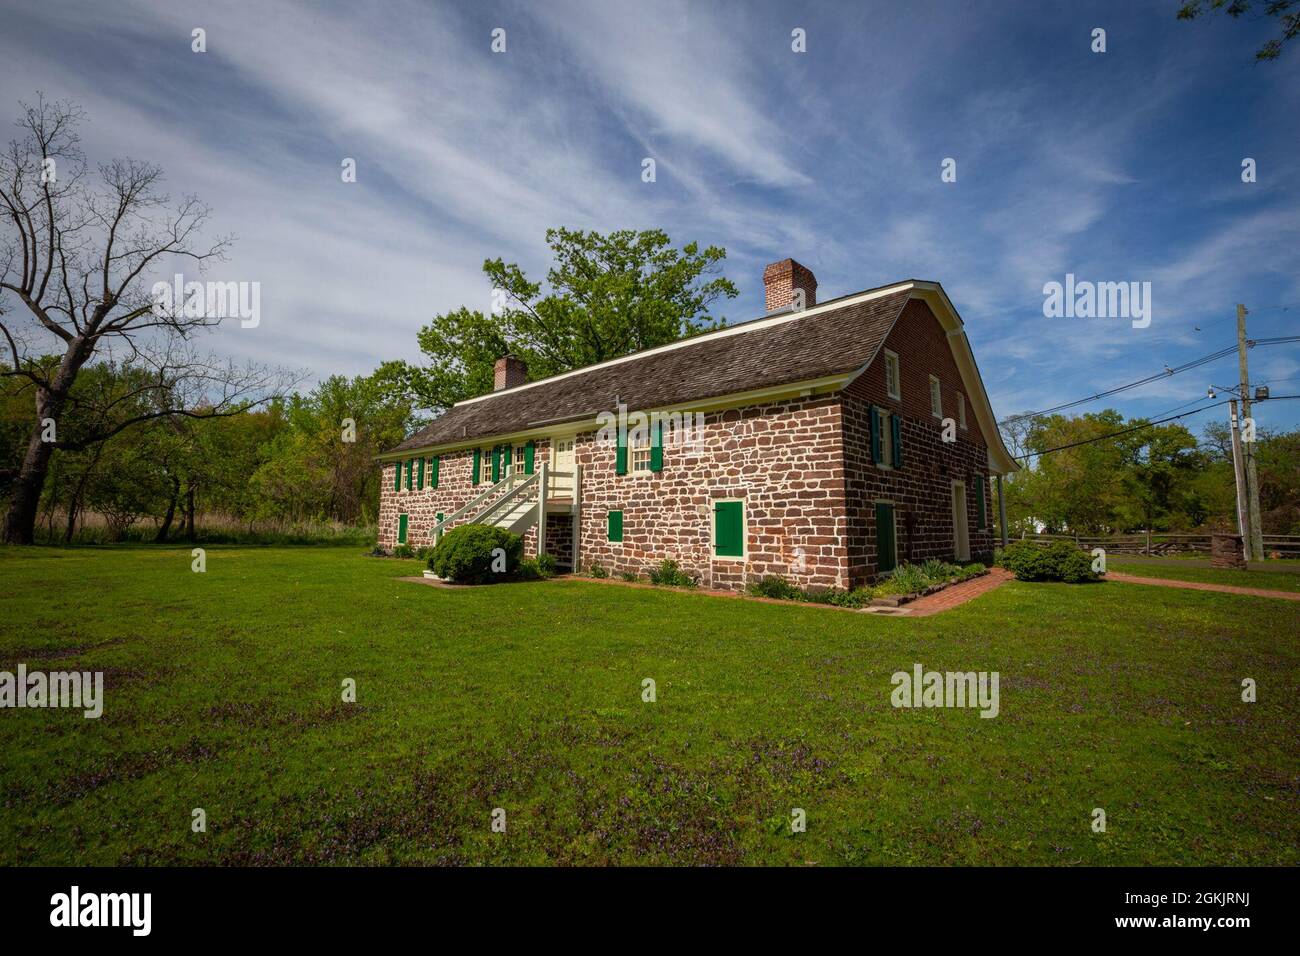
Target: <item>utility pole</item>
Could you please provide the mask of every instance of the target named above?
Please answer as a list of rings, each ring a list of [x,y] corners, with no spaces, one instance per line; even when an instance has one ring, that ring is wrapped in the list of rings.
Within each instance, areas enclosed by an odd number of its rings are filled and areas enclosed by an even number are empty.
[[[1242,402],[1242,428],[1248,428],[1250,441],[1242,441],[1243,465],[1246,489],[1246,500],[1245,523],[1242,528],[1248,560],[1260,561],[1264,559],[1258,483],[1254,451],[1254,428],[1251,420],[1251,402],[1248,375],[1246,324],[1247,308],[1240,302],[1237,306],[1237,333],[1240,381],[1240,394]]]
[[[1230,429],[1236,492],[1238,528],[1243,540],[1243,556],[1249,558],[1250,550],[1247,532],[1248,524],[1248,507],[1246,501],[1246,494],[1241,437],[1238,426],[1238,416],[1237,399],[1229,399],[1230,413]]]

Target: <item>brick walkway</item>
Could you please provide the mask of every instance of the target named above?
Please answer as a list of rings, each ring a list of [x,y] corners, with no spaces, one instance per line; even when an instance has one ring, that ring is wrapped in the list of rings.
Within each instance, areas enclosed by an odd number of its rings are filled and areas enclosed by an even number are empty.
[[[1001,568],[991,568],[988,574],[975,579],[951,586],[937,593],[923,597],[903,606],[909,616],[929,616],[963,604],[999,587],[1014,577],[1011,573]]]
[[[1142,577],[1116,572],[1107,572],[1106,580],[1128,583],[1161,586],[1242,595],[1275,598],[1300,602],[1300,592],[1292,592],[1244,587],[1161,578]]]

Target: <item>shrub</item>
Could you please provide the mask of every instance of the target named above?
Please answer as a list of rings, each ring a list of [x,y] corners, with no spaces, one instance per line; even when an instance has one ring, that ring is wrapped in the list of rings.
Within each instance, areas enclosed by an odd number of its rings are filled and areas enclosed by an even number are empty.
[[[522,538],[503,529],[488,525],[471,524],[460,526],[446,533],[434,549],[428,561],[429,569],[442,578],[466,584],[479,584],[502,580],[519,568],[523,545]],[[498,548],[504,550],[506,574],[493,572],[493,552]]]
[[[519,580],[529,581],[544,580],[554,576],[554,572],[545,570],[542,562],[537,558],[526,558],[521,560],[513,576]]]
[[[998,554],[999,565],[1014,574],[1018,580],[1027,581],[1046,580],[1051,577],[1052,567],[1047,555],[1047,549],[1025,541],[1011,543]]]
[[[592,564],[589,571],[591,577],[596,578],[606,578],[608,575],[607,571],[599,564]]]
[[[874,589],[867,587],[859,587],[852,590],[844,590],[837,588],[832,588],[818,592],[812,598],[820,603],[825,603],[840,607],[853,608],[867,607],[876,595]]]
[[[696,579],[681,568],[675,560],[665,559],[658,566],[649,569],[648,576],[652,584],[663,586],[692,588],[696,586]]]
[[[964,566],[961,570],[961,575],[962,579],[969,579],[981,575],[987,570],[984,564],[977,562],[973,562]]]
[[[557,572],[557,562],[555,557],[547,552],[539,555],[535,560],[539,571],[542,578],[549,578],[554,577]]]
[[[411,545],[407,544],[401,544],[394,547],[393,556],[396,558],[410,559],[416,557],[415,551]]]
[[[1060,578],[1064,583],[1084,583],[1098,580],[1100,575],[1092,570],[1092,560],[1090,555],[1080,550],[1071,548],[1068,552],[1061,555],[1057,565]]]
[[[1096,580],[1100,576],[1093,572],[1089,556],[1068,542],[1062,541],[1053,542],[1045,547],[1026,541],[1010,543],[1000,554],[1000,565],[1015,574],[1016,578],[1023,581],[1063,581],[1067,583],[1079,583]]]
[[[623,571],[620,576],[623,581],[628,582],[635,582],[639,579],[637,573],[632,571]]]
[[[883,593],[894,594],[910,594],[922,591],[932,583],[918,565],[902,564],[895,569],[883,586]]]
[[[959,565],[933,558],[925,561],[919,566],[922,574],[932,583],[939,583],[946,582],[955,577],[960,578],[963,570]]]
[[[768,575],[749,582],[746,589],[751,595],[782,600],[805,601],[811,599],[802,590],[779,575]]]

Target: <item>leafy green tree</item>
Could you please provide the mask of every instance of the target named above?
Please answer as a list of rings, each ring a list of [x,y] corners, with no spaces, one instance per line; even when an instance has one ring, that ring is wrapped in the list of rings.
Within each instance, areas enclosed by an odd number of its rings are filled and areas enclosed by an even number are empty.
[[[423,408],[440,411],[463,399],[492,391],[494,361],[508,353],[524,361],[535,380],[724,326],[726,318],[712,319],[708,307],[721,297],[737,296],[736,286],[718,274],[726,254],[723,248],[689,243],[678,250],[662,230],[618,231],[606,234],[559,228],[546,231],[554,262],[544,284],[530,280],[519,266],[497,259],[484,262],[483,271],[493,288],[493,304],[488,313],[463,307],[435,317],[416,337],[429,363],[423,367],[400,361],[386,362],[380,373],[391,389]]]
[[[1123,527],[1166,530],[1187,529],[1190,482],[1205,458],[1198,450],[1196,439],[1182,424],[1147,426],[1120,436],[1116,440],[1124,455],[1123,467],[1127,492],[1125,504],[1117,510],[1118,523]],[[1125,428],[1143,426],[1144,419],[1129,421]]]
[[[1014,476],[1008,491],[1008,504],[1016,516],[1036,519],[1044,524],[1049,532],[1068,531],[1094,533],[1113,530],[1117,520],[1117,506],[1124,496],[1123,450],[1113,442],[1097,440],[1123,427],[1122,415],[1108,410],[1075,418],[1056,415],[1034,418],[1022,439],[1027,453],[1038,453],[1026,470]],[[1046,453],[1068,445],[1076,446]]]
[[[1283,433],[1261,430],[1256,451],[1256,461],[1260,495],[1261,521],[1264,533],[1282,535],[1300,534],[1300,430]]]
[[[251,513],[259,517],[298,521],[325,518],[347,523],[371,523],[377,518],[379,474],[373,463],[373,456],[401,441],[416,422],[408,402],[388,395],[375,376],[352,378],[333,376],[321,382],[310,394],[292,396],[282,409],[287,427],[279,431],[266,448],[264,459],[249,482],[252,493]]]
[[[1256,61],[1276,60],[1280,56],[1284,44],[1300,35],[1300,0],[1210,0],[1184,0],[1177,13],[1177,19],[1190,21],[1198,18],[1204,14],[1222,12],[1235,19],[1255,11],[1261,16],[1273,16],[1278,18],[1281,29],[1281,35],[1267,41],[1256,53]]]

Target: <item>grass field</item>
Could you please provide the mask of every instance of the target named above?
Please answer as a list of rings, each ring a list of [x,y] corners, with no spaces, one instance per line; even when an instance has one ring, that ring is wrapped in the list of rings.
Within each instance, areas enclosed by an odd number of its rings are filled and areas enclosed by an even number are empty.
[[[1110,583],[1086,586],[1010,583],[970,604],[928,619],[891,618],[572,580],[447,590],[396,581],[418,564],[363,557],[350,548],[208,548],[206,574],[192,573],[189,549],[135,548],[0,550],[0,669],[103,670],[108,686],[101,720],[66,710],[0,710],[0,863],[9,864],[331,863],[640,864],[1294,864],[1300,861],[1299,606],[1290,602]],[[974,709],[893,709],[891,675],[920,661],[928,669],[1000,672],[1000,716],[982,720]],[[1242,678],[1258,681],[1258,703],[1241,702]],[[789,832],[794,807],[807,811],[807,833]],[[340,701],[343,679],[356,680],[357,703]],[[206,811],[207,833],[191,832],[192,809]],[[642,702],[642,679],[657,681],[657,702]],[[506,833],[491,831],[493,808],[506,810]],[[1095,807],[1107,811],[1106,833],[1090,829]]]
[[[1107,562],[1108,569],[1137,576],[1179,580],[1293,592],[1300,591],[1300,574],[1284,571],[1218,569],[1134,562],[1126,562],[1121,559],[1112,559]]]

